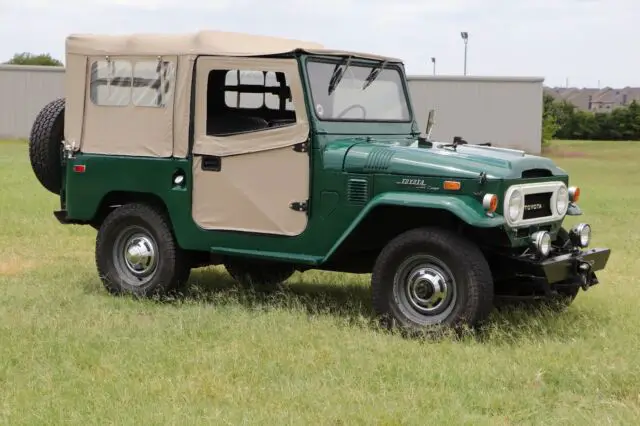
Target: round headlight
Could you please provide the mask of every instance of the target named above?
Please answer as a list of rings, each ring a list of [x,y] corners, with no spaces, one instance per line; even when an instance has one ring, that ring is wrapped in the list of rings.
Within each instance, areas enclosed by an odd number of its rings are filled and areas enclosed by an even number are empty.
[[[569,195],[568,191],[566,187],[562,186],[557,192],[556,205],[556,210],[559,215],[564,215],[568,208]]]
[[[533,244],[537,250],[541,255],[546,256],[550,253],[551,247],[551,239],[550,234],[546,231],[539,231],[532,235]]]
[[[573,227],[570,232],[570,236],[574,244],[584,248],[588,246],[590,242],[591,238],[591,227],[587,224],[582,223]]]
[[[508,211],[509,219],[513,221],[517,220],[521,212],[523,199],[522,194],[519,190],[515,190],[511,195],[509,199],[508,207]]]

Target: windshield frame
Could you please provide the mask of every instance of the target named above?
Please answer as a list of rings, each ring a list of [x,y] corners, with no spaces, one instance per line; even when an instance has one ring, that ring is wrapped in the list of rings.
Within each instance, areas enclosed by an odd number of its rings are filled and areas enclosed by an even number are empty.
[[[408,114],[406,119],[374,119],[352,118],[329,118],[319,116],[316,110],[313,90],[311,86],[310,77],[308,66],[310,62],[344,66],[348,60],[348,56],[309,56],[305,57],[303,62],[304,78],[310,104],[309,109],[312,113],[314,118],[323,122],[346,123],[373,123],[406,124],[413,123],[414,119],[413,107],[409,93],[406,76],[402,64],[397,62],[387,62],[383,70],[392,70],[398,73],[402,90],[404,102],[405,102]],[[351,57],[349,64],[349,68],[357,66],[371,69],[381,66],[383,61],[379,61],[355,57]]]

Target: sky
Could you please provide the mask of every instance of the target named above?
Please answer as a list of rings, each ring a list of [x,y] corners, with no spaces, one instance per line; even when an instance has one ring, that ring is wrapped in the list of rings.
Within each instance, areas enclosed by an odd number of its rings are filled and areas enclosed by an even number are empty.
[[[469,32],[467,67],[468,75],[544,77],[547,86],[594,87],[640,86],[640,39],[637,28],[640,23],[640,0],[278,0],[0,0],[0,63],[5,61],[18,52],[49,53],[64,62],[64,38],[71,33],[97,33],[116,34],[142,32],[189,32],[208,29],[278,36],[317,42],[332,48],[362,51],[398,57],[404,60],[408,75],[433,74],[431,57],[436,57],[436,73],[440,75],[461,75],[464,71],[464,44],[459,32]]]

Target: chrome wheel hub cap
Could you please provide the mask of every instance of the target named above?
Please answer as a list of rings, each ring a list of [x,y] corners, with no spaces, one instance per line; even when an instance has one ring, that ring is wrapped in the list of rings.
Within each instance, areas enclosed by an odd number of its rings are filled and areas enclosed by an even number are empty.
[[[406,285],[406,289],[409,302],[413,308],[422,313],[427,314],[436,310],[443,304],[447,297],[449,290],[449,285],[443,273],[434,268],[426,267],[419,267],[410,272],[407,278]]]
[[[414,322],[426,325],[439,323],[445,320],[455,308],[457,301],[457,286],[454,276],[446,263],[433,255],[420,253],[409,257],[398,266],[393,281],[393,295],[398,308]]]
[[[137,275],[146,275],[152,270],[155,265],[156,259],[155,247],[151,240],[145,236],[133,236],[126,241],[124,251],[124,257],[127,268],[133,273]]]
[[[154,239],[145,230],[138,226],[131,226],[121,232],[114,243],[113,252],[113,261],[120,277],[127,285],[138,287],[144,285],[152,279],[157,269],[159,261],[158,247]]]

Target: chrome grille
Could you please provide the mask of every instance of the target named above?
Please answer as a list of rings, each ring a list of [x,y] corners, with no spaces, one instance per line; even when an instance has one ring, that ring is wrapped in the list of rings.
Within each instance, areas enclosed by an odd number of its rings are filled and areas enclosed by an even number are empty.
[[[524,206],[523,219],[535,219],[550,216],[552,215],[551,206],[551,198],[553,194],[552,192],[544,192],[542,193],[538,193],[525,195],[524,200]]]

